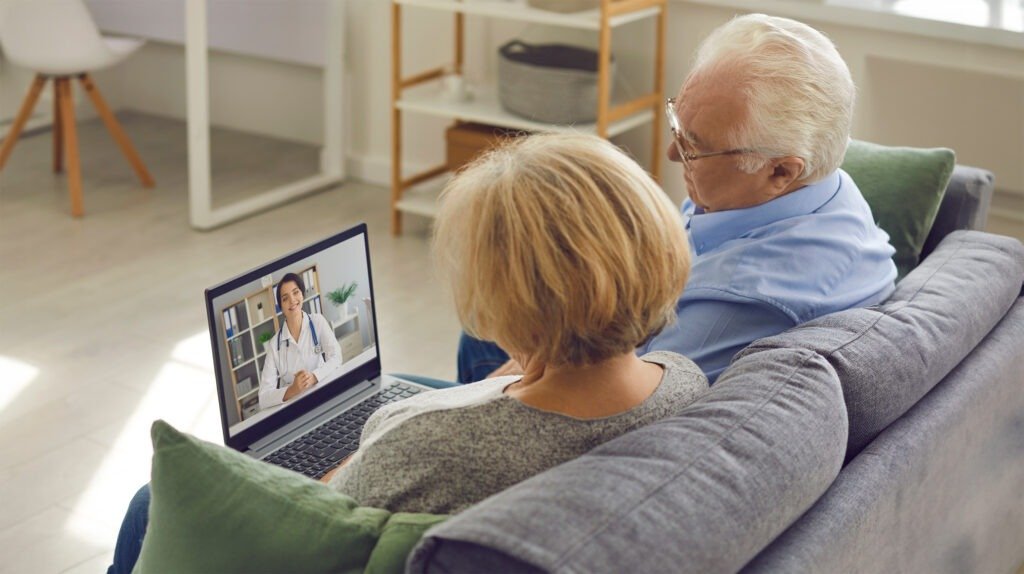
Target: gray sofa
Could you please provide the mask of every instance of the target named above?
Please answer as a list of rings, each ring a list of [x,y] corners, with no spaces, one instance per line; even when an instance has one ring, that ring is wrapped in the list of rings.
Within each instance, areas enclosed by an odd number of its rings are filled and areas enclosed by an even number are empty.
[[[630,433],[491,498],[431,530],[410,557],[406,570],[412,572],[949,572],[1012,573],[1024,560],[1024,265],[1024,247],[1015,239],[968,230],[983,227],[992,187],[991,173],[958,165],[925,249],[927,256],[884,305],[834,314],[757,342],[739,354],[708,395],[673,418]]]

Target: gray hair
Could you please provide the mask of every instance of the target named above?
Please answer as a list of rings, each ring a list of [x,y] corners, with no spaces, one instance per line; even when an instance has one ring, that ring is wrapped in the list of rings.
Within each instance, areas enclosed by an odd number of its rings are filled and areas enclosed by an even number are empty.
[[[810,182],[822,179],[841,165],[849,141],[855,97],[855,88],[848,68],[831,41],[817,30],[794,20],[757,14],[737,17],[714,31],[703,41],[698,52],[689,78],[724,66],[739,74],[746,100],[747,118],[728,138],[734,147],[756,149],[759,153],[739,156],[739,167],[748,174],[764,167],[769,157],[798,156],[806,162],[799,180]]]

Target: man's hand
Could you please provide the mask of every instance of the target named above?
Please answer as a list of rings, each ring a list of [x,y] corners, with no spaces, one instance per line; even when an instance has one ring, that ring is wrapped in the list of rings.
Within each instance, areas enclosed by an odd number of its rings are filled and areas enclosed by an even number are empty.
[[[510,359],[509,361],[488,375],[488,378],[510,375],[521,375],[525,373],[521,365],[515,359]]]
[[[287,401],[312,387],[318,382],[316,376],[306,370],[301,370],[296,373],[292,383],[288,388],[284,396],[284,400]]]

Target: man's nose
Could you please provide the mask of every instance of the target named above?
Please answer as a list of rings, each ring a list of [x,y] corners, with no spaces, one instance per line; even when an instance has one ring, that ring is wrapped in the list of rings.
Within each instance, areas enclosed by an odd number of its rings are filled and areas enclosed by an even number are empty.
[[[682,159],[679,155],[677,147],[674,142],[670,141],[666,151],[666,155],[669,161],[676,162],[681,162]]]

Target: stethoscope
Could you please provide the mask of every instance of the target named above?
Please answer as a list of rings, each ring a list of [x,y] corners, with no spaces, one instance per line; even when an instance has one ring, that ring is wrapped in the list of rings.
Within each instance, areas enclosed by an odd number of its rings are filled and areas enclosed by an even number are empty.
[[[315,326],[310,315],[306,314],[309,325],[310,331],[314,345],[314,353],[321,355],[325,363],[327,361],[326,356],[319,342]],[[276,349],[279,359],[281,356],[280,350],[283,333],[287,326],[286,321],[278,333]],[[285,373],[289,372],[287,364],[287,356],[284,358],[285,368],[278,373]],[[280,389],[282,382],[282,376],[278,375],[277,388]],[[286,349],[290,347],[290,340],[285,340]]]

